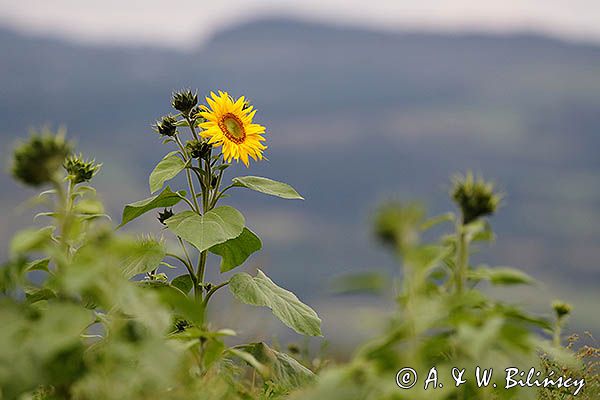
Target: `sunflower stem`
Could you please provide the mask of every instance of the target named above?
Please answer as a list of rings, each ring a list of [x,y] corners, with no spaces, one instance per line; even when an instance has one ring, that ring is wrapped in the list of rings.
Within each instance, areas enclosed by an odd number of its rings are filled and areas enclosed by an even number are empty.
[[[456,290],[457,294],[462,294],[463,290],[466,280],[468,265],[469,254],[468,253],[468,243],[464,227],[464,223],[462,219],[457,225],[457,244],[455,268]]]
[[[219,289],[229,284],[231,282],[228,280],[224,282],[223,282],[220,284],[213,287],[208,291],[206,296],[203,301],[203,306],[206,307],[208,303],[208,302],[214,293]]]
[[[195,188],[192,181],[191,174],[189,168],[185,168],[189,188],[191,193],[195,208],[195,211],[200,215],[200,208],[197,199]],[[179,137],[176,134],[175,137],[176,141],[181,150],[184,155],[185,160],[184,160],[186,164],[190,163],[191,165],[192,160],[189,156]]]
[[[212,203],[214,208],[217,202],[224,193],[228,190],[236,186],[233,184],[231,184],[226,187],[216,195]]]
[[[199,140],[200,140],[199,137],[196,132],[195,129],[194,125],[191,119],[188,114],[188,116],[185,116],[186,121],[187,121],[191,131],[194,139]]]

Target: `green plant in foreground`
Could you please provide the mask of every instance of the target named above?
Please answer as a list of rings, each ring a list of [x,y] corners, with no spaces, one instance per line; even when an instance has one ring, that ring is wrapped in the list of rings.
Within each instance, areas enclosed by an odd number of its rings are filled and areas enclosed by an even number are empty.
[[[368,400],[395,399],[523,399],[540,397],[539,388],[517,387],[505,389],[505,368],[516,367],[526,371],[532,367],[544,372],[548,363],[578,371],[581,363],[569,349],[562,348],[556,338],[553,343],[536,332],[545,331],[559,338],[568,308],[563,304],[554,306],[559,319],[555,327],[546,319],[533,315],[514,305],[490,298],[480,287],[484,283],[495,285],[527,285],[535,283],[533,279],[517,269],[474,264],[471,257],[475,245],[493,240],[493,234],[486,217],[496,212],[501,199],[489,183],[470,174],[455,178],[450,194],[460,211],[458,215],[451,213],[428,219],[423,208],[417,203],[390,202],[381,207],[375,217],[375,234],[391,250],[401,265],[402,276],[398,292],[394,293],[397,309],[383,333],[360,347],[351,362],[323,371],[314,387],[299,391],[293,398],[305,400],[318,399]],[[423,242],[423,233],[444,222],[453,222],[454,231],[431,243]],[[476,366],[494,371],[491,382],[488,386],[477,387]],[[464,369],[465,382],[457,387],[451,371],[455,368]],[[409,388],[414,379],[410,374],[399,374],[400,369],[411,367],[418,373],[419,381]],[[578,394],[582,398],[593,398],[597,385]],[[432,367],[436,367],[437,377],[424,389]],[[354,292],[360,288],[356,280],[345,278]],[[371,285],[376,279],[365,279],[365,289],[371,291]],[[590,376],[589,372],[571,375],[578,379]],[[402,389],[396,379],[407,385]],[[380,284],[390,279],[379,279]]]
[[[16,179],[30,186],[51,186],[34,200],[49,209],[36,215],[35,220],[50,219],[49,225],[17,232],[10,245],[10,261],[0,269],[0,375],[0,399],[243,399],[280,397],[315,378],[313,373],[291,356],[260,343],[226,344],[223,339],[236,335],[231,329],[214,329],[206,319],[206,310],[214,293],[227,286],[234,297],[247,304],[269,307],[275,316],[299,334],[321,336],[320,320],[313,310],[259,271],[255,277],[241,271],[220,282],[207,282],[205,276],[207,268],[219,267],[206,263],[209,252],[221,257],[220,272],[228,272],[242,265],[249,256],[262,247],[259,237],[246,226],[244,216],[233,207],[219,205],[226,192],[235,188],[246,188],[287,199],[301,199],[300,195],[288,185],[265,178],[250,176],[237,177],[224,188],[221,181],[232,160],[262,159],[264,127],[252,123],[253,109],[243,100],[234,101],[222,91],[212,108],[196,106],[196,97],[187,93],[174,95],[173,103],[181,113],[157,123],[157,131],[176,148],[161,160],[149,177],[151,191],[159,195],[125,206],[120,227],[150,211],[159,209],[159,220],[174,236],[182,253],[169,249],[165,241],[147,235],[137,238],[113,231],[90,182],[101,166],[71,153],[73,147],[62,133],[35,134],[15,150],[12,172]],[[172,190],[162,185],[179,174],[185,174],[189,192]],[[185,273],[170,280],[162,269],[173,268],[166,258],[180,262]],[[185,127],[191,132],[187,141],[178,130]],[[180,202],[189,209],[175,209]]]

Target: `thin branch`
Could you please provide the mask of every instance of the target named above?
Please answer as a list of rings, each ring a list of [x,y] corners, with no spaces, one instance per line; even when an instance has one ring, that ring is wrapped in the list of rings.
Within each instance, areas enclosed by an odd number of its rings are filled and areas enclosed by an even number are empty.
[[[222,196],[226,191],[236,186],[233,184],[230,185],[226,187],[221,191],[218,194],[214,199],[212,203],[212,206],[216,205],[217,202]]]
[[[205,298],[202,303],[204,307],[205,306],[207,305],[209,300],[216,291],[221,288],[229,284],[230,282],[229,280],[222,283],[211,288],[207,293]]]

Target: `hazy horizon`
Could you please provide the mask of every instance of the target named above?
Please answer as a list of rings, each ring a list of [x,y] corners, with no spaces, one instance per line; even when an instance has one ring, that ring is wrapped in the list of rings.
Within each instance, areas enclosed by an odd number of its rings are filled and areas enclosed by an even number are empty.
[[[204,43],[220,31],[242,24],[266,18],[291,18],[305,21],[392,32],[413,31],[427,31],[451,33],[473,32],[482,33],[503,33],[526,32],[550,36],[569,41],[600,43],[600,27],[597,23],[600,12],[600,3],[586,0],[577,0],[570,2],[531,0],[516,2],[489,1],[484,4],[471,0],[420,1],[416,2],[381,0],[370,2],[368,9],[358,0],[343,1],[336,0],[295,2],[286,0],[275,3],[262,0],[233,0],[204,4],[189,0],[180,0],[178,9],[158,0],[121,2],[115,0],[82,2],[70,0],[60,0],[49,3],[37,0],[10,2],[2,0],[0,4],[0,26],[23,33],[47,36],[87,44],[149,45],[185,49]]]

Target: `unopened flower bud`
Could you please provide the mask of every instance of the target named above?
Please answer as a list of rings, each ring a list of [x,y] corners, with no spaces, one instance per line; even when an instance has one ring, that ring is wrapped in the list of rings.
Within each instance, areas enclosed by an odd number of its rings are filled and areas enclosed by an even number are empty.
[[[475,179],[472,173],[468,172],[465,177],[459,176],[454,179],[454,185],[451,191],[451,197],[461,210],[463,218],[463,223],[467,224],[481,217],[493,214],[497,209],[500,203],[502,196],[494,192],[494,184],[485,181],[481,178]]]
[[[29,140],[16,147],[13,154],[12,173],[15,178],[28,185],[35,186],[39,186],[52,181],[63,164],[65,159],[72,150],[72,146],[65,138],[64,132],[60,132],[56,134],[44,129],[41,133],[33,133]]]
[[[155,275],[154,274],[153,278],[155,281],[166,282],[168,281],[168,276],[164,273],[159,273]]]
[[[163,211],[158,213],[158,217],[157,218],[160,223],[164,225],[166,225],[165,221],[174,215],[172,209],[167,209],[166,207]]]
[[[190,114],[191,110],[195,107],[198,102],[198,98],[197,93],[193,93],[188,89],[186,90],[182,90],[178,92],[174,92],[172,96],[172,106],[186,116]]]
[[[402,250],[409,248],[419,242],[419,229],[425,214],[422,206],[416,203],[409,203],[405,204],[393,201],[385,204],[378,210],[375,216],[375,234],[382,244],[387,245]]]
[[[552,303],[552,306],[558,318],[560,319],[569,314],[570,314],[571,310],[572,310],[572,306],[569,304],[559,300],[557,300]]]
[[[65,161],[63,166],[67,172],[69,179],[71,179],[74,184],[90,181],[95,174],[97,173],[101,166],[101,164],[96,164],[95,160],[87,161],[84,160],[81,154],[75,157],[75,155],[68,157]]]
[[[206,158],[210,153],[212,146],[206,141],[195,140],[191,140],[186,143],[186,147],[192,157],[198,159]]]
[[[294,343],[290,343],[288,346],[288,351],[292,354],[296,355],[300,353],[300,347],[296,344]]]
[[[175,323],[175,328],[178,332],[182,332],[186,330],[187,328],[191,326],[190,322],[184,319],[178,319]]]
[[[171,137],[175,135],[177,129],[176,125],[177,119],[170,115],[162,117],[161,121],[157,121],[154,128],[160,135],[167,136]]]

